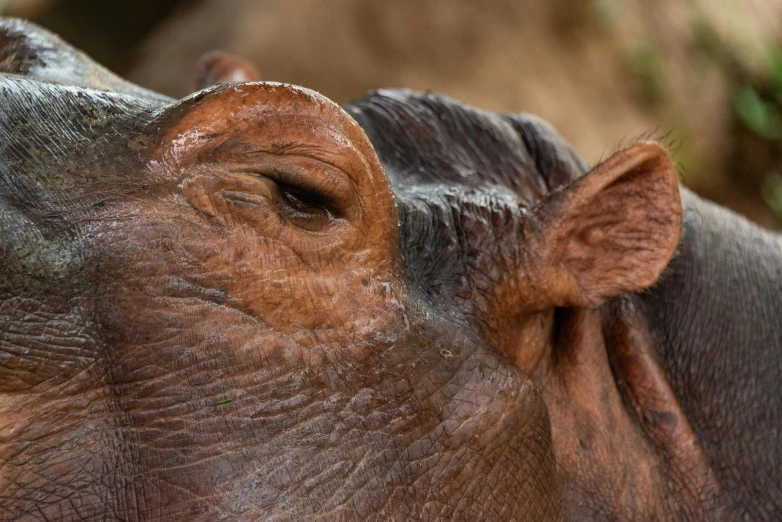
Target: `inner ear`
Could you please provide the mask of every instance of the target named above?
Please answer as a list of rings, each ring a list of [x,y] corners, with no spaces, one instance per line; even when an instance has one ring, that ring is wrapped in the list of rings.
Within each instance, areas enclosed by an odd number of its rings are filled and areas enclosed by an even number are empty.
[[[252,82],[260,80],[260,75],[252,63],[240,56],[222,51],[213,51],[202,56],[196,65],[195,82],[195,88],[199,90],[222,83],[245,82]]]
[[[537,212],[546,231],[544,248],[549,262],[549,277],[557,279],[560,283],[552,286],[560,295],[550,296],[560,304],[591,307],[610,298],[646,289],[655,283],[673,256],[680,237],[682,211],[677,178],[666,150],[655,142],[641,142],[614,154],[583,177],[544,203]]]

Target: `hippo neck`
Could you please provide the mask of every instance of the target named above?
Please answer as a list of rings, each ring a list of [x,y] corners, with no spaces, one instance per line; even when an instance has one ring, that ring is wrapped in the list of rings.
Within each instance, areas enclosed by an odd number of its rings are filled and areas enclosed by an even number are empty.
[[[782,471],[774,462],[774,456],[782,447],[782,435],[778,414],[782,409],[782,397],[768,392],[777,389],[782,367],[782,243],[778,236],[759,228],[737,215],[703,200],[683,188],[684,220],[682,239],[677,253],[660,282],[648,294],[639,296],[641,307],[650,327],[658,362],[693,429],[727,498],[727,504],[745,511],[754,519],[767,519],[782,510],[778,503]]]

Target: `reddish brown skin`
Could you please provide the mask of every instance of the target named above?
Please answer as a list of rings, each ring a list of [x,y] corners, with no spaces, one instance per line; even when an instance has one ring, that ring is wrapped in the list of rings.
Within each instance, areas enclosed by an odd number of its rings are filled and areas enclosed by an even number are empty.
[[[234,54],[221,51],[214,51],[201,57],[196,66],[195,80],[194,84],[197,91],[215,85],[223,83],[242,82],[253,82],[261,79],[260,75],[253,65],[243,58]]]
[[[357,123],[336,105],[316,93],[276,83],[219,87],[171,105],[136,104],[111,93],[80,91],[75,97],[59,86],[30,79],[2,78],[7,107],[22,106],[11,128],[17,151],[48,143],[38,154],[8,158],[25,168],[3,170],[4,191],[3,248],[10,262],[3,268],[3,368],[0,440],[0,510],[11,519],[319,520],[536,518],[554,520],[559,509],[545,405],[528,378],[503,361],[483,338],[416,298],[404,277],[392,191],[372,147]],[[56,272],[37,231],[64,236],[52,248],[70,252]],[[45,121],[52,112],[73,118],[65,135]],[[41,250],[41,257],[24,255],[24,248]],[[72,168],[61,170],[64,151]]]
[[[727,274],[726,267],[700,263],[702,247],[734,227],[753,239],[749,249],[738,243],[726,253],[765,270],[752,280],[772,296],[782,277],[778,239],[721,214],[679,187],[667,153],[659,144],[643,141],[618,152],[590,170],[551,128],[531,116],[486,114],[436,95],[394,91],[373,93],[343,109],[318,94],[295,86],[261,82],[219,84],[176,103],[121,81],[42,29],[16,21],[3,20],[2,100],[0,163],[0,372],[0,511],[7,520],[716,520],[742,517],[772,518],[779,506],[778,464],[767,414],[723,397],[715,412],[706,392],[732,388],[727,379],[708,378],[737,356],[700,332],[700,316],[688,309],[693,326],[660,319],[676,308],[674,287],[709,298],[696,272]],[[767,433],[757,459],[716,460],[732,448],[714,442],[711,419],[738,409],[750,432]],[[256,73],[243,61],[217,53],[202,60],[196,76],[199,87],[250,78]],[[749,376],[750,384],[769,383],[763,372],[778,363],[778,324],[771,320],[740,339],[763,346],[766,365]],[[674,348],[701,338],[711,366]],[[737,483],[753,469],[772,479],[756,491]],[[761,311],[774,309],[765,293],[752,290]],[[731,444],[745,435],[730,426],[719,432]],[[765,385],[771,405],[779,402],[779,386]],[[713,305],[713,315],[725,323],[736,320]],[[691,211],[712,220],[694,225]]]

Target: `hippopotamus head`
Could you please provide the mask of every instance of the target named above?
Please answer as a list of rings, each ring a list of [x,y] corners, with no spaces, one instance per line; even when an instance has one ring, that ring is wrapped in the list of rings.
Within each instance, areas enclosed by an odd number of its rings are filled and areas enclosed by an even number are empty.
[[[602,351],[556,352],[551,347],[576,335],[599,341],[600,325],[575,332],[555,325],[576,313],[583,324],[600,303],[651,287],[675,253],[681,229],[681,204],[676,177],[664,148],[644,141],[618,152],[591,170],[549,126],[532,116],[489,114],[437,95],[383,90],[342,108],[315,92],[285,84],[262,82],[219,84],[176,102],[118,80],[48,33],[28,24],[5,20],[0,105],[0,507],[11,519],[362,520],[552,520],[577,508],[614,505],[616,514],[660,513],[648,507],[671,492],[658,454],[624,402]],[[629,474],[611,475],[617,460],[636,462],[637,498],[615,486]]]

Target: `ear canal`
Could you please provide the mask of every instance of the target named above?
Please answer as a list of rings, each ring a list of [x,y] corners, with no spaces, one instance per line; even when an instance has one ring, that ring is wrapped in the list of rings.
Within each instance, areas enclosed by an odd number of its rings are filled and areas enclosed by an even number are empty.
[[[169,98],[124,80],[98,64],[86,55],[68,44],[56,35],[30,22],[13,18],[0,18],[0,73],[14,74],[45,82],[115,92],[129,95],[159,104],[171,102]]]
[[[195,88],[199,90],[222,83],[241,82],[251,82],[260,80],[260,75],[255,67],[247,60],[237,55],[221,51],[215,51],[203,55],[199,60],[196,66],[195,81]]]
[[[674,254],[681,232],[682,210],[677,178],[666,150],[655,142],[640,142],[615,154],[565,189],[554,194],[535,210],[543,230],[541,249],[547,266],[539,267],[554,284],[548,284],[551,300],[558,306],[593,306],[611,298],[649,288],[656,282]]]

